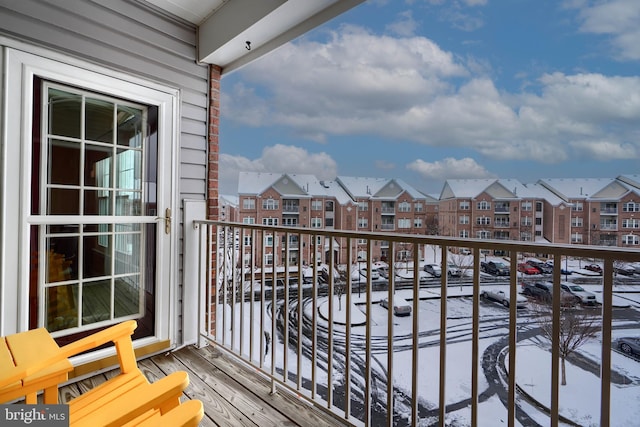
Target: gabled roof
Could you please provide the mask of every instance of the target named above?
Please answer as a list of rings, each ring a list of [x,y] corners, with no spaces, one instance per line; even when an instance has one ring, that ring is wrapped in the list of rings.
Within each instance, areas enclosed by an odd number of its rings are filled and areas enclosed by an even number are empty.
[[[492,196],[495,199],[509,200],[534,197],[527,187],[519,181],[514,179],[501,179],[489,178],[487,179],[451,179],[446,181],[440,196],[440,200],[455,198],[467,198],[472,199],[485,192]]]
[[[300,198],[323,197],[335,198],[338,203],[345,204],[352,200],[340,185],[334,181],[326,181],[318,180],[314,175],[308,174],[291,174],[271,173],[249,172],[240,172],[238,183],[238,193],[241,195],[259,195],[271,188],[275,190],[283,197]]]
[[[354,177],[340,176],[335,179],[353,199],[377,199],[392,200],[398,198],[402,193],[406,192],[414,199],[426,199],[426,195],[400,179],[377,178],[365,177]]]
[[[622,182],[637,189],[640,189],[640,175],[636,174],[625,174],[617,177],[617,180]]]
[[[590,198],[610,185],[615,180],[612,178],[560,178],[556,179],[541,179],[537,182],[546,188],[557,196],[566,201],[578,199],[586,199]]]
[[[567,203],[566,201],[559,197],[554,193],[544,186],[538,183],[528,184],[527,183],[526,187],[529,192],[533,196],[530,198],[541,199],[545,200],[553,206],[558,206],[563,203]]]

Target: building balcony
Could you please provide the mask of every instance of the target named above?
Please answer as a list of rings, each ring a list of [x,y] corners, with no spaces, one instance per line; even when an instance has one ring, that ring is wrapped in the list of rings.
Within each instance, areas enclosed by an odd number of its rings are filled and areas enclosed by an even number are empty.
[[[281,403],[296,401],[301,412],[287,415],[292,425],[441,425],[452,419],[473,426],[493,425],[499,418],[506,425],[583,425],[587,421],[601,425],[620,425],[624,411],[615,410],[617,402],[634,398],[636,379],[628,377],[623,367],[630,360],[617,352],[617,337],[638,334],[637,309],[628,307],[630,293],[625,294],[626,309],[618,305],[617,292],[635,292],[640,276],[614,275],[614,263],[640,261],[640,251],[631,249],[456,238],[351,231],[307,230],[205,221],[196,221],[202,242],[216,242],[215,233],[233,233],[241,228],[257,235],[252,253],[264,253],[262,234],[280,236],[280,242],[293,233],[302,242],[313,242],[320,234],[327,243],[322,254],[334,254],[319,262],[309,262],[306,269],[285,265],[284,270],[295,276],[291,286],[262,286],[259,277],[244,277],[235,270],[245,255],[202,243],[197,254],[186,252],[185,257],[217,260],[213,269],[197,275],[203,278],[199,294],[212,298],[199,304],[204,311],[197,329],[202,349],[186,347],[171,355],[153,357],[148,363],[166,367],[177,365],[192,368],[193,393],[211,395],[205,414],[214,421],[224,413],[231,426],[239,419],[250,419],[260,425],[283,424]],[[546,254],[555,265],[573,264],[582,285],[597,294],[596,308],[566,310],[561,305],[559,282],[572,279],[557,270],[538,280],[554,282],[550,304],[529,298],[523,309],[503,301],[492,302],[481,297],[487,290],[499,288],[509,296],[523,291],[517,265],[529,253]],[[366,253],[380,241],[388,243],[388,260],[408,251],[411,260],[425,259],[431,254],[441,256],[442,274],[437,278],[423,271],[422,264],[406,261],[388,264],[385,277],[370,274],[377,266],[371,258],[359,262],[364,269],[356,281],[349,272],[359,250]],[[561,343],[569,313],[584,314],[598,326],[577,358],[567,358],[567,385],[561,385]],[[511,275],[498,277],[481,272],[480,264],[492,253],[508,254],[499,258],[510,267]],[[585,260],[602,265],[603,275],[578,268]],[[566,396],[572,389],[581,394],[581,400],[598,403],[574,406],[576,400]],[[463,274],[453,277],[447,274],[449,261],[457,263]],[[586,369],[575,360],[586,357],[590,362]],[[470,255],[459,256],[460,248],[469,248]],[[388,304],[389,310],[379,303],[386,299],[395,303]],[[586,389],[583,380],[594,382]]]

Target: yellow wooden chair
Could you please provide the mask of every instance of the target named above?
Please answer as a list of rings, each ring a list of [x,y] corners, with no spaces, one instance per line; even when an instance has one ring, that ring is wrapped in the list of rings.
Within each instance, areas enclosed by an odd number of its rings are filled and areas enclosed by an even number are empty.
[[[130,422],[146,422],[157,417],[179,417],[193,410],[195,424],[186,421],[186,425],[197,425],[202,416],[195,403],[182,408],[179,398],[189,382],[187,373],[180,370],[150,384],[137,365],[131,337],[138,324],[134,321],[126,321],[59,348],[49,351],[45,354],[33,356],[33,349],[38,349],[38,342],[32,342],[34,336],[42,337],[50,346],[51,337],[45,340],[42,329],[5,337],[6,350],[22,354],[25,348],[32,348],[30,360],[15,361],[15,366],[2,366],[0,373],[0,396],[10,396],[34,394],[33,388],[38,386],[51,388],[51,382],[59,380],[60,371],[57,377],[52,375],[45,376],[48,382],[41,381],[34,384],[33,378],[55,365],[68,360],[68,358],[111,342],[115,345],[120,371],[118,375],[68,402],[69,408],[70,426],[120,426]],[[0,359],[3,350],[0,344]],[[64,371],[64,380],[68,371]]]

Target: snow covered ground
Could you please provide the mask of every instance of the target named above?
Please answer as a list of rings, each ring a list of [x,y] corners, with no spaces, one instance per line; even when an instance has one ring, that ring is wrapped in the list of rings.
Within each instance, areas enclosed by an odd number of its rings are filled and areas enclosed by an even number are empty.
[[[326,331],[330,308],[332,310],[334,341],[342,342],[348,332],[352,338],[354,361],[364,354],[364,340],[368,310],[374,350],[372,354],[372,368],[379,379],[391,376],[395,392],[411,397],[413,377],[418,375],[417,394],[424,408],[433,411],[421,419],[420,425],[431,425],[437,421],[437,408],[439,400],[439,358],[440,289],[434,287],[420,289],[419,316],[420,332],[417,373],[412,371],[412,324],[415,313],[407,317],[392,316],[393,354],[391,370],[388,364],[387,339],[390,328],[388,311],[378,304],[389,292],[371,292],[371,307],[366,306],[366,293],[351,295],[351,327],[346,326],[346,296],[336,297],[332,305],[326,298],[318,298],[317,309],[307,303],[302,310],[308,320],[316,314],[319,337]],[[470,327],[472,286],[461,285],[447,287],[446,403],[448,407],[446,426],[465,426],[471,423],[471,342]],[[485,351],[500,344],[508,335],[508,311],[499,304],[482,302],[480,308],[481,326],[479,390],[481,397],[479,407],[480,426],[507,424],[507,410],[497,390],[506,385],[504,377],[497,384],[481,365]],[[598,426],[600,418],[600,379],[595,373],[567,362],[567,385],[560,387],[560,415],[581,426]],[[520,340],[516,349],[516,381],[521,389],[543,406],[548,406],[551,394],[551,355],[548,342],[538,336]],[[625,380],[611,385],[611,426],[640,425],[640,362],[613,351],[612,370]],[[275,351],[275,368],[284,369],[284,351],[288,354],[286,361],[289,372],[298,372],[296,347],[279,339],[273,340],[265,355],[260,352],[260,335],[271,334],[271,307],[266,302],[262,307],[266,324],[257,327],[252,339],[248,331],[241,334],[239,326],[235,328],[237,346],[242,337],[246,354],[249,347],[248,342],[253,339],[255,355],[250,356],[255,360],[263,356],[267,372],[271,367],[273,351]],[[640,312],[640,285],[627,284],[614,289],[614,306]],[[520,408],[533,423],[516,425],[549,425],[549,419],[546,413],[519,395],[517,399]],[[328,384],[327,366],[319,363],[314,367],[308,359],[302,357],[300,370],[305,378],[311,378],[311,370],[315,369],[318,383]],[[639,323],[614,318],[614,338],[625,335],[640,335]],[[581,355],[599,365],[601,351],[600,340],[594,339],[577,350]],[[518,312],[518,334],[533,330],[537,326],[533,317],[525,309]],[[409,410],[399,400],[395,408],[397,425],[402,425],[404,419],[409,423]],[[331,382],[337,388],[343,381],[341,365],[335,364]],[[592,291],[602,300],[601,284],[582,285]],[[381,402],[386,400],[386,384],[376,381]],[[396,290],[396,295],[412,302],[412,290]],[[261,303],[253,302],[254,325],[258,323]],[[568,268],[581,272],[568,277],[583,277],[591,273],[584,273],[577,262]],[[244,328],[250,324],[250,303],[245,303]],[[353,370],[351,380],[361,385],[358,370]],[[225,310],[228,325],[232,324],[228,305]],[[295,326],[290,324],[287,334],[295,334]],[[225,335],[228,343],[231,339],[230,326]],[[355,393],[351,399],[361,399]],[[217,336],[223,336],[220,328]],[[222,328],[220,319],[216,324]],[[508,354],[503,363],[508,363]]]

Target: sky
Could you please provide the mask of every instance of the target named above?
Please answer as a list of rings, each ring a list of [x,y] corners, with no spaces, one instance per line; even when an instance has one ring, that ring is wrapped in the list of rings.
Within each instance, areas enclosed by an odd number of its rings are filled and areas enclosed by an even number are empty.
[[[640,174],[640,0],[369,0],[333,20],[240,69],[222,77],[219,180],[220,194],[237,195],[238,172],[306,173],[328,181],[338,176],[352,176],[401,179],[426,194],[438,195],[446,179],[511,178],[530,184],[542,178],[613,178],[621,174]]]

